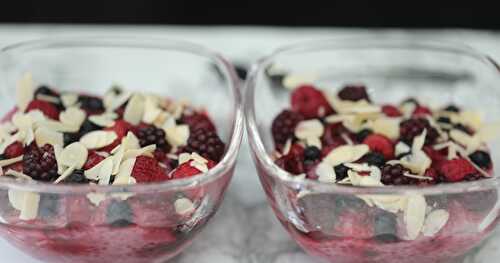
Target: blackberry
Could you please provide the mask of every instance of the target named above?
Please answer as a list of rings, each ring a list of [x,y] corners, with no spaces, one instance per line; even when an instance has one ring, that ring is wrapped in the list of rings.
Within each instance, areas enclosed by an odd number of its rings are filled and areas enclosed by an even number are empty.
[[[460,112],[460,108],[456,107],[458,106],[452,105],[447,106],[445,109],[444,107],[444,111],[452,112],[456,112],[456,113]]]
[[[338,92],[338,97],[343,100],[356,101],[362,100],[364,99],[368,101],[370,101],[369,97],[366,90],[366,87],[361,85],[357,86],[353,85],[348,85]]]
[[[101,112],[105,111],[104,105],[102,99],[96,97],[84,95],[80,95],[78,98],[78,102],[80,102],[81,106],[82,109],[93,112]]]
[[[469,155],[469,157],[472,162],[481,168],[486,168],[486,169],[490,167],[492,162],[489,153],[488,153],[484,151],[476,151]]]
[[[336,176],[336,180],[339,181],[344,179],[348,176],[347,171],[348,173],[349,168],[342,164],[335,166],[334,169]]]
[[[53,148],[51,145],[47,144],[42,147],[43,148],[39,148],[33,143],[26,151],[23,157],[23,173],[31,177],[36,180],[48,182],[55,180],[58,176],[57,171],[57,165]]]
[[[107,208],[107,223],[113,227],[125,227],[133,224],[133,212],[130,206],[126,201],[122,201],[112,200]]]
[[[356,133],[355,137],[357,142],[361,143],[362,142],[363,142],[365,138],[372,134],[374,132],[370,129],[362,129],[362,130],[357,133]]]
[[[397,236],[397,220],[395,215],[388,212],[383,211],[376,214],[374,220],[374,227],[375,239],[380,242],[386,243],[390,243],[399,241],[399,238]]]
[[[409,169],[405,168],[400,164],[393,165],[387,164],[382,167],[382,173],[381,182],[386,185],[403,185],[418,184],[418,179],[408,177],[403,175],[406,172],[410,172]]]
[[[157,148],[162,150],[165,152],[169,152],[171,148],[166,139],[166,137],[165,133],[163,129],[156,128],[155,126],[146,126],[148,127],[143,127],[138,130],[137,135],[137,136],[139,140],[139,144],[143,147],[154,144],[158,147]]]
[[[425,144],[428,145],[432,144],[435,142],[439,135],[436,129],[432,127],[427,119],[421,118],[413,118],[415,119],[410,119],[403,121],[400,125],[400,132],[402,140],[409,145],[412,145],[414,138],[419,135],[425,130],[427,130],[427,136],[426,134]]]
[[[302,114],[288,110],[284,110],[275,118],[272,124],[272,135],[275,143],[277,147],[283,146],[289,138],[293,138],[294,134],[295,128],[299,122],[303,120]]]
[[[72,184],[85,184],[89,183],[89,180],[85,177],[84,172],[84,170],[80,169],[75,169],[72,174],[67,177],[62,181],[63,183]]]
[[[369,165],[373,165],[378,167],[382,167],[385,163],[386,161],[383,154],[382,154],[378,152],[369,152],[362,157],[362,162],[365,162],[369,164]]]
[[[208,130],[202,129],[197,129],[190,134],[187,145],[186,150],[189,152],[196,152],[201,155],[213,161],[218,162],[222,157],[224,153],[225,148],[225,144],[220,139],[216,132]]]
[[[305,148],[304,152],[304,156],[305,160],[313,161],[318,160],[321,156],[321,150],[315,146],[309,146]]]

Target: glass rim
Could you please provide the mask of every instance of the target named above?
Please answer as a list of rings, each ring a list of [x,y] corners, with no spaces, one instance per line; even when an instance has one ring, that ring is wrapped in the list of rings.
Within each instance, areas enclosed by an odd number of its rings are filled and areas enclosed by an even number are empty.
[[[216,63],[232,91],[232,107],[235,111],[233,123],[226,150],[220,162],[206,172],[195,176],[156,183],[142,183],[130,185],[70,185],[42,183],[37,181],[29,182],[21,182],[10,178],[0,177],[0,188],[42,193],[73,194],[83,194],[92,192],[99,193],[142,193],[161,192],[179,188],[191,187],[208,183],[219,178],[231,170],[236,160],[242,139],[244,122],[242,96],[239,81],[233,66],[226,58],[216,51],[191,42],[160,37],[138,37],[122,35],[118,36],[97,36],[75,37],[55,37],[21,42],[10,45],[0,49],[0,60],[6,55],[32,50],[46,48],[66,48],[104,47],[139,48],[156,50],[169,50],[187,54],[192,54],[207,58]]]
[[[248,75],[244,90],[244,111],[248,140],[255,163],[262,166],[267,176],[270,176],[295,189],[302,189],[313,190],[313,193],[365,194],[381,195],[394,194],[400,194],[404,195],[417,194],[430,195],[468,192],[496,188],[500,188],[500,177],[498,176],[472,182],[461,182],[435,185],[422,187],[416,186],[392,186],[358,187],[320,182],[316,180],[296,178],[288,172],[278,167],[267,152],[257,127],[254,103],[258,73],[263,72],[277,58],[281,56],[321,50],[329,51],[340,50],[364,50],[376,48],[383,49],[416,49],[424,51],[436,51],[472,57],[484,63],[500,75],[500,69],[494,60],[467,45],[435,39],[418,40],[406,37],[397,37],[371,38],[364,36],[333,38],[322,40],[300,42],[279,48],[258,60],[252,67]]]

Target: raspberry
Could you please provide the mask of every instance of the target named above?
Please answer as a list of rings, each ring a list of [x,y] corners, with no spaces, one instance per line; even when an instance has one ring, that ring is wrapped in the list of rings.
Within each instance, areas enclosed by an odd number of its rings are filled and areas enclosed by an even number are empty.
[[[376,134],[372,134],[365,138],[365,139],[362,144],[367,144],[370,148],[372,151],[381,153],[387,161],[394,157],[394,147],[392,141],[386,137],[382,135]]]
[[[94,151],[89,151],[88,157],[86,162],[83,167],[84,170],[88,170],[92,168],[105,159],[104,157],[98,154]]]
[[[135,178],[138,183],[142,183],[157,182],[168,180],[165,170],[160,166],[157,160],[151,157],[144,156],[140,156],[136,158],[136,159],[131,175]]]
[[[470,160],[475,164],[481,168],[485,169],[489,169],[490,168],[492,163],[490,155],[487,152],[483,151],[476,151],[469,155]]]
[[[449,160],[442,162],[438,169],[439,174],[445,177],[448,182],[456,182],[461,181],[468,175],[477,173],[477,171],[467,160],[462,158],[457,159]]]
[[[207,158],[216,162],[220,161],[224,153],[225,145],[218,136],[216,132],[203,129],[199,129],[192,132],[189,137],[187,145],[185,150],[189,152],[195,152]]]
[[[310,85],[303,85],[294,90],[291,96],[291,100],[292,110],[300,113],[307,119],[325,116],[330,114],[334,112],[332,108],[327,100],[321,91],[317,89]]]
[[[382,167],[382,173],[381,182],[386,185],[411,185],[418,184],[420,180],[418,179],[408,177],[403,175],[406,172],[410,172],[410,170],[404,167],[400,164],[390,165],[392,164],[387,164]]]
[[[402,116],[402,114],[398,108],[392,105],[383,105],[382,107],[382,111],[386,116],[391,117],[398,117]]]
[[[369,152],[362,157],[361,162],[366,163],[370,164],[368,165],[373,165],[379,167],[381,167],[386,163],[384,155],[378,152]]]
[[[80,107],[87,112],[87,114],[91,115],[92,114],[96,114],[101,113],[105,111],[104,105],[102,99],[101,99],[97,97],[85,95],[81,95],[78,97],[78,101],[81,105]]]
[[[283,110],[273,121],[272,126],[272,134],[276,147],[280,150],[287,140],[294,137],[294,131],[298,123],[303,120],[303,116],[299,113],[287,110]]]
[[[77,169],[73,171],[72,174],[65,178],[62,182],[62,183],[71,184],[85,184],[89,183],[89,180],[85,177],[84,172],[85,171],[81,169]]]
[[[414,138],[422,133],[426,128],[427,132],[425,141],[425,145],[429,145],[435,142],[439,135],[436,129],[432,127],[427,119],[421,118],[412,118],[401,122],[400,127],[400,132],[402,140],[409,145],[412,145]]]
[[[423,116],[427,115],[432,116],[432,112],[429,108],[422,106],[417,106],[412,114],[414,116]]]
[[[425,146],[423,149],[425,153],[432,161],[432,166],[434,167],[438,167],[442,162],[447,161],[447,152],[443,152],[447,150],[446,149],[443,151],[438,151],[429,146]]]
[[[366,87],[361,85],[357,86],[353,85],[349,85],[347,86],[346,86],[338,92],[338,97],[343,100],[356,101],[363,100],[370,101],[370,99],[367,93],[366,88]]]
[[[171,177],[174,179],[187,178],[201,173],[203,172],[199,170],[191,165],[192,160],[188,162],[184,163],[177,167],[173,172]],[[215,162],[208,160],[207,167],[210,169],[215,166]]]
[[[181,119],[182,123],[187,124],[189,127],[191,131],[197,130],[198,129],[207,129],[205,130],[215,131],[216,129],[213,123],[207,115],[208,114],[202,113],[195,113],[191,115],[183,115]]]
[[[33,100],[29,103],[25,112],[29,112],[33,110],[39,110],[47,117],[54,120],[58,120],[59,118],[59,112],[56,106],[51,103],[44,101],[34,99],[36,100]]]
[[[132,130],[132,128],[133,128],[131,124],[124,120],[116,120],[114,126],[109,128],[107,128],[104,130],[113,131],[117,134],[117,139],[111,144],[107,146],[102,148],[102,151],[110,152],[117,146],[121,143],[122,138],[126,136],[128,132]]]
[[[23,173],[31,177],[36,180],[45,181],[47,182],[55,180],[58,176],[57,171],[57,165],[53,148],[51,145],[47,144],[42,147],[43,148],[38,148],[34,143],[28,147],[23,157]]]
[[[166,139],[166,137],[165,133],[163,129],[156,128],[155,126],[147,126],[145,127],[139,128],[138,133],[137,131],[137,136],[139,140],[139,144],[143,147],[154,144],[157,146],[157,149],[161,149],[165,152],[169,152],[171,148]]]
[[[17,157],[23,154],[24,154],[24,147],[22,143],[18,141],[16,141],[8,146],[4,151],[4,154],[7,159]]]
[[[275,161],[276,165],[277,165],[284,170],[287,171],[292,174],[300,174],[305,172],[304,160],[304,150],[300,145],[296,144],[293,144],[290,151],[288,154],[281,157]]]

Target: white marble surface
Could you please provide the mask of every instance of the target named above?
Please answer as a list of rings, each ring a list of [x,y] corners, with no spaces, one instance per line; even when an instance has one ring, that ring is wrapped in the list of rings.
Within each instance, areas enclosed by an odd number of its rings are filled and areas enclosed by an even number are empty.
[[[303,253],[287,235],[272,213],[265,201],[264,194],[257,179],[246,145],[241,150],[238,168],[222,208],[190,248],[174,260],[175,263],[206,263],[210,262],[227,263],[312,263],[317,262]],[[19,41],[59,35],[109,35],[161,36],[192,41],[209,46],[224,53],[233,60],[248,62],[280,45],[306,40],[342,37],[370,33],[366,30],[338,29],[257,28],[227,27],[202,28],[190,27],[137,27],[65,26],[37,26],[1,25],[0,30],[0,47]],[[500,62],[500,32],[469,31],[459,30],[424,31],[386,30],[373,32],[373,37],[408,34],[416,39],[427,38],[438,38],[443,40],[466,43],[490,55]],[[478,255],[467,259],[467,263],[496,263],[500,257],[500,234],[497,234]],[[0,239],[0,262],[8,262],[39,263],[11,247]]]

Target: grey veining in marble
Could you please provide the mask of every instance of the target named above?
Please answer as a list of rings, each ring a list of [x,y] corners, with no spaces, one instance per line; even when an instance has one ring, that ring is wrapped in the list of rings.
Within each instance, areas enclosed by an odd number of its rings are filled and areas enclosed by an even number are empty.
[[[238,168],[221,209],[207,227],[187,250],[171,262],[178,263],[207,263],[212,262],[229,263],[313,263],[317,262],[305,254],[289,237],[272,213],[266,202],[248,153],[248,149],[245,145],[241,151]],[[0,46],[23,40],[60,35],[92,35],[117,34],[152,35],[183,39],[200,43],[222,51],[230,57],[240,60],[249,61],[278,46],[304,40],[332,37],[343,37],[367,32],[366,30],[324,29],[287,29],[265,28],[213,28],[209,29],[177,27],[131,27],[53,26],[0,26]],[[442,31],[411,31],[411,37],[420,38],[438,37],[442,39],[467,43],[489,54],[500,61],[500,33],[456,30],[444,30]],[[500,257],[500,236],[498,232],[480,253],[467,259],[467,263],[496,263]],[[1,262],[38,263],[32,259],[11,247],[0,239],[0,248]],[[380,31],[378,36],[409,34],[404,30],[392,30],[390,31]]]

